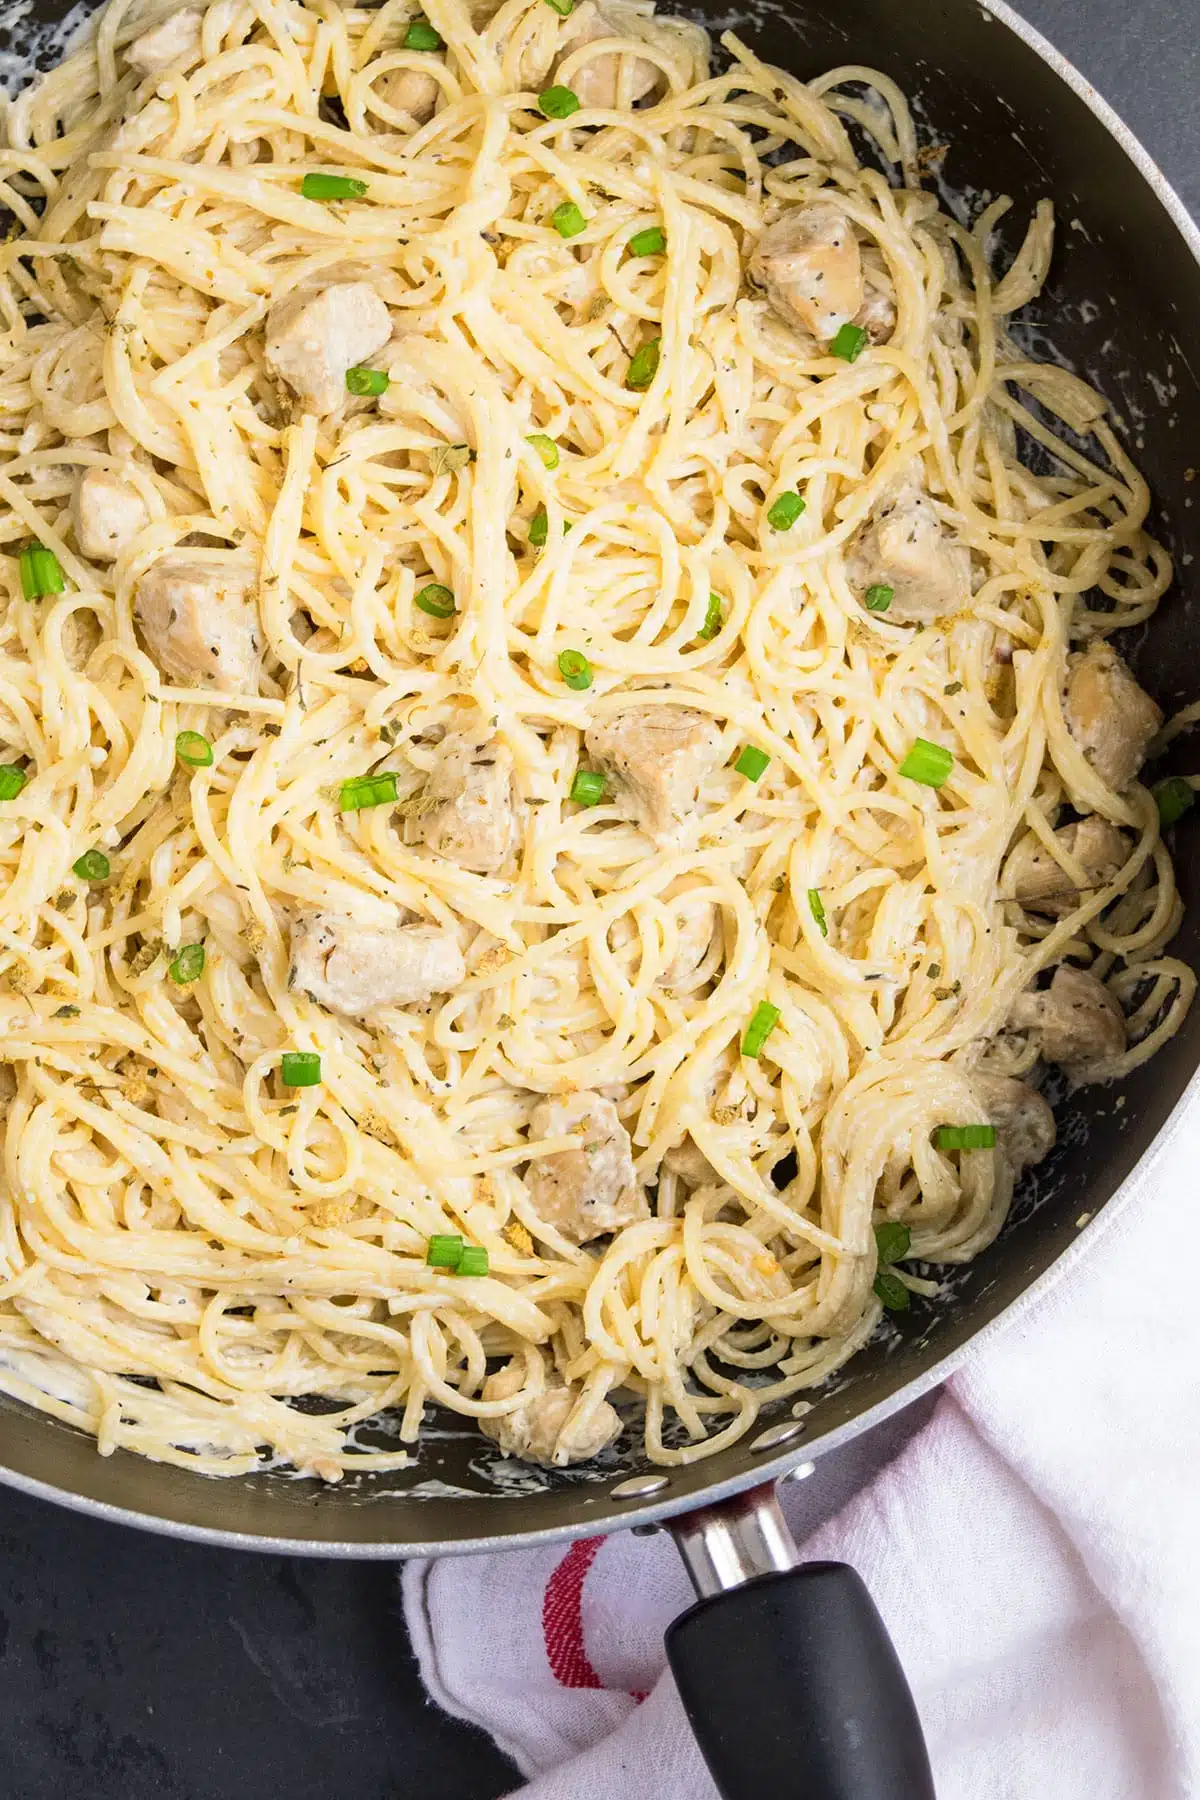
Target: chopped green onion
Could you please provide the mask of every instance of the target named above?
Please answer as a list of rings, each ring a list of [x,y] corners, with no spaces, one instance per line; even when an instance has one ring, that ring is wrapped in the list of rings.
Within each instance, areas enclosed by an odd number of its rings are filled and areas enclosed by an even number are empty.
[[[805,500],[795,491],[786,491],[779,495],[768,511],[767,516],[768,523],[777,531],[785,531],[790,529],[804,512],[806,508]]]
[[[35,560],[40,546],[32,545],[21,549],[18,558],[18,568],[23,596],[27,600],[33,600],[42,597],[38,586]]]
[[[390,384],[390,378],[386,372],[362,366],[354,366],[347,369],[345,375],[346,390],[352,395],[358,397],[376,397],[386,392]]]
[[[548,533],[548,518],[546,509],[544,505],[539,505],[530,521],[528,536],[530,544],[540,548],[546,544]]]
[[[527,436],[526,441],[536,450],[546,470],[553,470],[558,467],[560,459],[558,447],[554,440],[545,434],[538,433]]]
[[[704,622],[698,634],[699,638],[706,641],[712,640],[719,634],[723,623],[723,604],[720,596],[714,592],[710,592]]]
[[[940,1150],[980,1150],[993,1148],[996,1143],[997,1134],[994,1126],[989,1124],[969,1124],[960,1126],[940,1126],[933,1133],[933,1145]]]
[[[544,0],[551,8],[562,17],[570,16],[574,8],[574,0]]]
[[[886,1221],[875,1227],[875,1234],[879,1264],[890,1264],[904,1259],[908,1255],[911,1245],[911,1232],[909,1226],[896,1221]]]
[[[14,764],[0,765],[0,801],[8,801],[16,798],[27,784],[28,776],[20,766]]]
[[[172,981],[180,986],[187,985],[197,980],[203,972],[206,960],[205,946],[201,943],[195,943],[183,947],[169,965],[168,973]]]
[[[212,766],[214,759],[213,748],[209,740],[199,732],[189,730],[177,733],[175,743],[176,754],[179,760],[188,767],[196,768]]]
[[[576,691],[583,691],[591,687],[594,678],[592,666],[586,656],[580,651],[569,649],[561,652],[557,658],[559,671],[567,686]]]
[[[607,783],[604,772],[579,769],[575,775],[569,796],[572,801],[583,806],[593,806],[598,804],[604,799]]]
[[[551,223],[562,238],[568,239],[580,234],[586,229],[586,221],[579,207],[572,201],[567,201],[560,204],[551,215]]]
[[[281,1073],[283,1084],[292,1087],[310,1087],[321,1083],[321,1056],[316,1052],[288,1052],[283,1054],[281,1064]]]
[[[757,782],[770,764],[771,757],[756,746],[749,745],[744,748],[734,764],[735,770],[750,780]]]
[[[780,1010],[768,1002],[763,1001],[758,1004],[746,1030],[741,1045],[741,1054],[746,1057],[757,1058],[780,1018]]]
[[[937,789],[943,785],[953,768],[955,759],[953,753],[943,746],[918,737],[899,766],[898,773],[921,784]]]
[[[629,253],[636,257],[645,257],[664,254],[666,247],[666,235],[660,226],[652,226],[633,234],[628,241],[627,248]]]
[[[432,1267],[457,1268],[465,1248],[462,1236],[458,1234],[434,1234],[427,1240],[426,1265]]]
[[[393,771],[386,771],[378,774],[349,778],[342,783],[340,794],[340,810],[345,811],[357,811],[383,804],[391,804],[397,800],[397,774]]]
[[[888,610],[894,596],[894,587],[884,584],[874,584],[868,587],[865,597],[865,605],[867,610],[882,613]]]
[[[630,361],[626,376],[626,387],[635,390],[643,390],[649,387],[657,372],[660,359],[661,339],[656,337],[641,346]]]
[[[37,555],[37,563],[38,575],[43,595],[61,592],[65,589],[65,576],[56,556],[49,548],[41,547]]]
[[[367,183],[361,179],[316,172],[310,172],[303,177],[300,190],[303,197],[320,201],[330,201],[363,197],[367,192]]]
[[[83,853],[73,864],[73,871],[79,879],[94,883],[108,880],[111,872],[109,859],[102,851],[92,848]]]
[[[429,616],[441,619],[450,618],[456,611],[456,604],[452,590],[442,584],[430,583],[423,587],[414,597],[414,605]]]
[[[813,918],[823,938],[828,938],[828,925],[822,900],[819,890],[811,887],[807,892],[808,904]]]
[[[23,548],[18,559],[22,592],[26,600],[40,599],[64,591],[65,578],[55,553],[35,541]]]
[[[486,1276],[489,1272],[489,1257],[485,1247],[469,1245],[464,1247],[455,1271],[459,1276],[477,1277]]]
[[[890,1269],[877,1272],[873,1286],[876,1295],[888,1311],[906,1311],[911,1303],[910,1291],[901,1278]]]
[[[580,109],[580,99],[569,87],[554,85],[543,90],[538,97],[538,107],[547,118],[564,119],[572,115]]]
[[[839,330],[830,344],[831,354],[852,364],[865,348],[869,340],[869,332],[864,328],[846,322]]]
[[[1174,824],[1191,808],[1195,801],[1195,793],[1190,783],[1182,777],[1170,777],[1157,784],[1153,790],[1161,825],[1164,829]]]
[[[413,20],[409,25],[403,41],[404,48],[415,51],[430,52],[440,50],[445,46],[437,30],[426,20],[418,18]]]

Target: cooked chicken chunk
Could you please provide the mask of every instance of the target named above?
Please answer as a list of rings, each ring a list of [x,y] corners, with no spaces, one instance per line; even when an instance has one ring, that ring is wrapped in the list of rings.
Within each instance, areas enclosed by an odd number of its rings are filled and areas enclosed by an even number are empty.
[[[148,511],[142,496],[132,484],[103,469],[93,468],[83,473],[76,488],[73,507],[76,541],[81,554],[92,561],[111,562],[118,558],[148,522]]]
[[[1100,778],[1116,792],[1127,788],[1137,775],[1145,759],[1150,742],[1163,724],[1163,715],[1159,707],[1137,683],[1123,659],[1106,643],[1098,642],[1069,657],[1064,712],[1071,735]]]
[[[817,201],[790,209],[762,234],[747,269],[751,280],[763,288],[774,311],[789,325],[801,328],[823,342],[831,340],[842,326],[852,321],[865,301],[861,254],[853,226],[843,210],[833,202]]]
[[[977,1071],[970,1076],[972,1088],[996,1129],[998,1146],[1005,1154],[1016,1180],[1026,1167],[1039,1163],[1055,1145],[1056,1127],[1053,1112],[1041,1095],[1027,1083],[1011,1077]]]
[[[870,341],[874,344],[886,343],[893,335],[897,322],[897,308],[894,300],[884,289],[868,286],[863,304],[854,316],[853,323],[867,330]]]
[[[667,1151],[663,1159],[663,1167],[673,1173],[687,1186],[692,1189],[722,1183],[722,1178],[692,1138],[687,1135],[682,1143]]]
[[[585,0],[575,8],[561,35],[562,50],[555,68],[589,44],[608,38],[632,38],[666,55],[688,85],[707,76],[710,46],[705,31],[683,20],[662,17],[620,0]],[[584,107],[614,108],[621,103],[621,72],[626,58],[616,53],[603,53],[586,59],[564,76]],[[665,90],[668,81],[657,62],[629,55],[628,104],[635,105]]]
[[[1079,905],[1087,893],[1112,881],[1128,856],[1128,840],[1116,827],[1097,815],[1090,815],[1053,833],[1056,842],[1083,867],[1087,880],[1081,890],[1032,832],[1021,839],[1007,861],[1007,884],[1014,898],[1031,910],[1053,917],[1062,917]]]
[[[428,848],[465,868],[481,873],[494,873],[505,863],[513,847],[515,824],[512,795],[512,757],[507,747],[495,740],[483,742],[466,734],[452,734],[442,741],[436,769],[426,787],[424,799],[441,802],[435,810],[422,817],[420,834]]]
[[[391,322],[387,307],[369,281],[345,281],[317,289],[307,285],[273,304],[267,318],[265,352],[268,369],[287,383],[306,410],[322,416],[336,410],[346,398],[345,372],[379,351],[391,336]]]
[[[532,1159],[524,1179],[539,1217],[577,1245],[649,1217],[645,1196],[635,1181],[629,1135],[620,1122],[614,1104],[594,1092],[582,1092],[566,1097],[553,1097],[540,1101],[531,1115],[529,1131],[532,1140],[570,1134],[581,1137],[580,1147]]]
[[[675,706],[635,707],[589,729],[584,736],[590,756],[613,780],[617,807],[660,845],[669,845],[681,835],[681,829],[696,806],[699,785],[720,758],[721,733],[711,718],[697,710]]]
[[[201,46],[202,13],[200,9],[188,7],[173,13],[160,23],[137,37],[126,48],[127,63],[144,76],[154,76],[186,58],[189,63],[199,57]]]
[[[672,905],[678,927],[678,940],[673,958],[659,978],[659,986],[670,988],[684,985],[692,977],[707,955],[717,923],[717,909],[711,901],[684,895]]]
[[[555,1371],[548,1371],[543,1393],[509,1413],[479,1420],[481,1431],[496,1442],[505,1454],[550,1467],[593,1458],[620,1434],[619,1416],[607,1401],[602,1401],[582,1426],[564,1434],[566,1422],[581,1396],[578,1384],[566,1384]],[[516,1358],[485,1380],[481,1397],[486,1401],[505,1400],[520,1392],[525,1380],[525,1366]]]
[[[565,54],[572,55],[589,43],[608,38],[628,36],[647,37],[652,29],[661,28],[664,22],[641,15],[610,0],[604,7],[586,0],[577,9],[567,38]],[[571,76],[573,90],[584,107],[614,108],[618,103],[622,57],[614,53],[588,58]],[[636,57],[631,59],[629,102],[634,105],[653,94],[662,81],[662,72],[655,63]]]
[[[397,68],[386,73],[375,83],[375,91],[383,102],[390,107],[408,114],[417,124],[424,124],[433,114],[441,89],[436,77],[423,71],[410,68]]]
[[[1063,1065],[1080,1076],[1090,1066],[1121,1055],[1126,1047],[1126,1027],[1123,1012],[1108,988],[1092,974],[1065,963],[1058,966],[1048,990],[1021,995],[1012,1011],[1010,1023],[1019,1028],[1033,1030],[1038,1036],[1041,1055],[1049,1062]]]
[[[389,928],[359,923],[349,917],[329,913],[303,914],[292,923],[289,987],[307,993],[316,1003],[338,1013],[363,1018],[384,1007],[419,1005],[438,993],[453,991],[465,977],[465,963],[454,933],[434,926],[414,924]]]
[[[849,583],[862,599],[871,586],[888,586],[893,592],[885,616],[895,622],[924,622],[950,615],[968,606],[971,596],[970,554],[966,546],[953,542],[942,526],[931,500],[913,481],[905,480],[883,494],[851,543],[845,564]]]
[[[258,692],[260,638],[257,608],[251,596],[255,578],[246,566],[192,561],[184,552],[165,556],[151,566],[137,584],[134,614],[151,656],[165,675],[186,685],[215,687],[241,693]]]

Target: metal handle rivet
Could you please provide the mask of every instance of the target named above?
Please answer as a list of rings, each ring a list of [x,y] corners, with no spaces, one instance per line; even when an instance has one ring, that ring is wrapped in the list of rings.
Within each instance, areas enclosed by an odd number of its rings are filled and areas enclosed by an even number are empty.
[[[664,1474],[650,1474],[627,1479],[614,1486],[610,1491],[611,1498],[619,1499],[645,1499],[660,1492],[667,1487],[669,1478]]]
[[[805,1422],[801,1420],[788,1420],[767,1428],[753,1439],[749,1447],[753,1453],[760,1454],[786,1444],[802,1434],[805,1429]]]

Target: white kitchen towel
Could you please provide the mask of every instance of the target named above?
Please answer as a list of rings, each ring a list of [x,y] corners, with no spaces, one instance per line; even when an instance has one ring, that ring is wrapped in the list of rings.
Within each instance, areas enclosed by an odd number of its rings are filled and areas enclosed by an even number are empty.
[[[1059,1282],[988,1332],[904,1452],[804,1546],[806,1555],[849,1560],[867,1580],[905,1664],[925,1727],[940,1800],[1196,1800],[1200,1795],[1200,1103],[1181,1111],[1115,1217],[1086,1227],[1099,1237]],[[529,1779],[521,1800],[709,1800],[716,1792],[692,1740],[664,1660],[663,1630],[693,1597],[670,1540],[622,1533],[547,1549],[408,1563],[403,1578],[407,1621],[430,1695],[447,1711],[484,1727]]]

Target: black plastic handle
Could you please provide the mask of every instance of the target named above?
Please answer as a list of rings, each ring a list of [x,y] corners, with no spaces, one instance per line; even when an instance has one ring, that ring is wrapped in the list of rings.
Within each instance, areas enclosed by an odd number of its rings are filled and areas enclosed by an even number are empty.
[[[723,1800],[935,1800],[930,1764],[911,1691],[880,1616],[861,1578],[848,1564],[817,1562],[757,1578],[700,1601],[668,1628],[668,1657],[690,1722]]]

